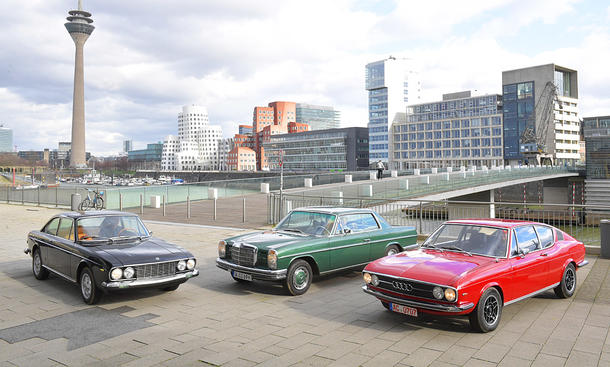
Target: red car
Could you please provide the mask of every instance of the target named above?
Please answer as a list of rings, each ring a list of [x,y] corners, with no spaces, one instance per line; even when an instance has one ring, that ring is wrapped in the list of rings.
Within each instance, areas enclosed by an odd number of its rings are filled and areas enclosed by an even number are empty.
[[[576,270],[587,264],[584,245],[564,232],[549,225],[524,221],[484,219],[446,221],[417,249],[382,258],[367,265],[363,271],[365,284],[363,290],[379,299],[385,308],[397,312],[417,317],[421,312],[439,315],[468,315],[473,329],[484,332],[492,331],[498,326],[504,306],[548,290],[553,289],[558,297],[567,298],[573,296],[576,286]]]

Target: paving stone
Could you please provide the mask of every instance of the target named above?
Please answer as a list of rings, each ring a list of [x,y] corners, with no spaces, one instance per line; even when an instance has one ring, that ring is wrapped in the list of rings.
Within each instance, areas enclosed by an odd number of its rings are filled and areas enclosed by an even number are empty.
[[[442,355],[442,352],[425,348],[419,348],[406,357],[402,361],[401,359],[401,364],[409,366],[418,367],[422,367],[427,366],[435,360]]]
[[[472,357],[477,351],[476,349],[457,345],[454,345],[442,354],[438,359],[439,362],[444,362],[453,364],[462,365]]]
[[[533,362],[532,360],[528,360],[519,358],[512,356],[509,355],[504,358],[498,365],[500,367],[525,367],[530,366]]]
[[[526,342],[518,341],[512,347],[508,353],[508,356],[516,357],[517,358],[524,359],[532,361],[536,359],[536,357],[542,348],[541,344],[530,343]]]
[[[322,350],[315,355],[333,360],[335,360],[346,354],[351,352],[360,347],[362,345],[343,341],[338,341],[332,345],[327,347],[327,348]]]
[[[569,355],[575,342],[567,340],[552,338],[547,341],[542,349],[541,353],[548,355],[552,355],[567,358]]]
[[[552,355],[540,353],[530,366],[535,367],[551,367],[562,366],[566,363],[566,358],[561,357]]]
[[[589,353],[577,350],[573,350],[570,354],[567,361],[565,366],[574,367],[580,367],[597,366],[600,359],[600,355],[596,353]]]

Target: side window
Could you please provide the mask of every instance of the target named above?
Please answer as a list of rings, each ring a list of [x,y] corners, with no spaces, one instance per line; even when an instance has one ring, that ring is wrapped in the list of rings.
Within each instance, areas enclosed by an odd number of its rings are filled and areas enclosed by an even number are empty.
[[[510,252],[510,256],[513,256],[518,255],[519,251],[518,250],[517,240],[516,235],[514,230],[511,239]]]
[[[349,228],[352,233],[361,232],[379,229],[379,226],[372,214],[364,213],[366,214],[351,214],[343,216],[341,220],[342,221],[341,226],[344,228]]]
[[[60,219],[59,218],[55,218],[47,224],[44,229],[43,232],[48,233],[46,234],[56,235]]]
[[[74,239],[73,226],[73,219],[69,218],[62,218],[57,231],[57,236],[60,237],[67,239]]]
[[[521,250],[526,250],[530,252],[539,249],[539,241],[536,233],[533,226],[527,226],[517,227],[515,230],[516,235],[518,244]]]
[[[564,240],[564,236],[562,231],[560,230],[556,230],[556,233],[557,241],[562,241]]]
[[[554,242],[553,236],[553,232],[551,228],[544,226],[537,226],[539,225],[535,226],[541,245],[542,248],[551,247]]]

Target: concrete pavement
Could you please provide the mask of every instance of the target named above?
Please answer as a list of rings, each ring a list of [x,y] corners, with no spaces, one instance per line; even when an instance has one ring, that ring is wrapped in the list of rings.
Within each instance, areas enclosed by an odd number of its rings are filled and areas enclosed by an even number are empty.
[[[589,256],[590,265],[578,271],[577,295],[567,300],[556,299],[552,291],[506,307],[499,328],[490,334],[471,333],[466,319],[430,318],[416,320],[386,311],[375,299],[361,292],[361,276],[357,270],[318,278],[304,296],[288,297],[280,286],[265,283],[241,284],[234,282],[228,273],[215,268],[217,240],[243,231],[234,229],[152,223],[147,224],[157,236],[178,244],[193,252],[199,261],[200,276],[192,279],[173,292],[149,290],[105,296],[99,305],[93,307],[83,304],[77,287],[53,276],[45,281],[36,281],[31,272],[31,259],[23,253],[27,231],[41,226],[57,210],[0,204],[0,234],[3,239],[0,249],[0,366],[153,366],[290,366],[495,366],[587,366],[610,365],[610,261]],[[105,328],[101,325],[118,322],[125,325]],[[73,325],[74,338],[62,325]]]

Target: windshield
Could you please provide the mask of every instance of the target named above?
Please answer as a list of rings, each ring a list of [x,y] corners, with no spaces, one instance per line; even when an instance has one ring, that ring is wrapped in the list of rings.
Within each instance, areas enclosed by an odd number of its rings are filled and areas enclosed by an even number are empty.
[[[507,246],[508,230],[504,229],[473,225],[453,224],[444,224],[431,236],[424,242],[423,247],[432,247],[445,250],[454,251],[461,251],[480,255],[496,257],[506,257]]]
[[[111,216],[87,217],[79,219],[76,224],[77,226],[77,239],[83,241],[99,240],[118,239],[134,237],[146,237],[150,235],[145,227],[137,216],[131,216],[113,215]]]
[[[304,234],[306,235],[327,236],[331,233],[335,220],[336,216],[331,214],[303,211],[293,211],[274,228],[279,231],[285,231]]]

